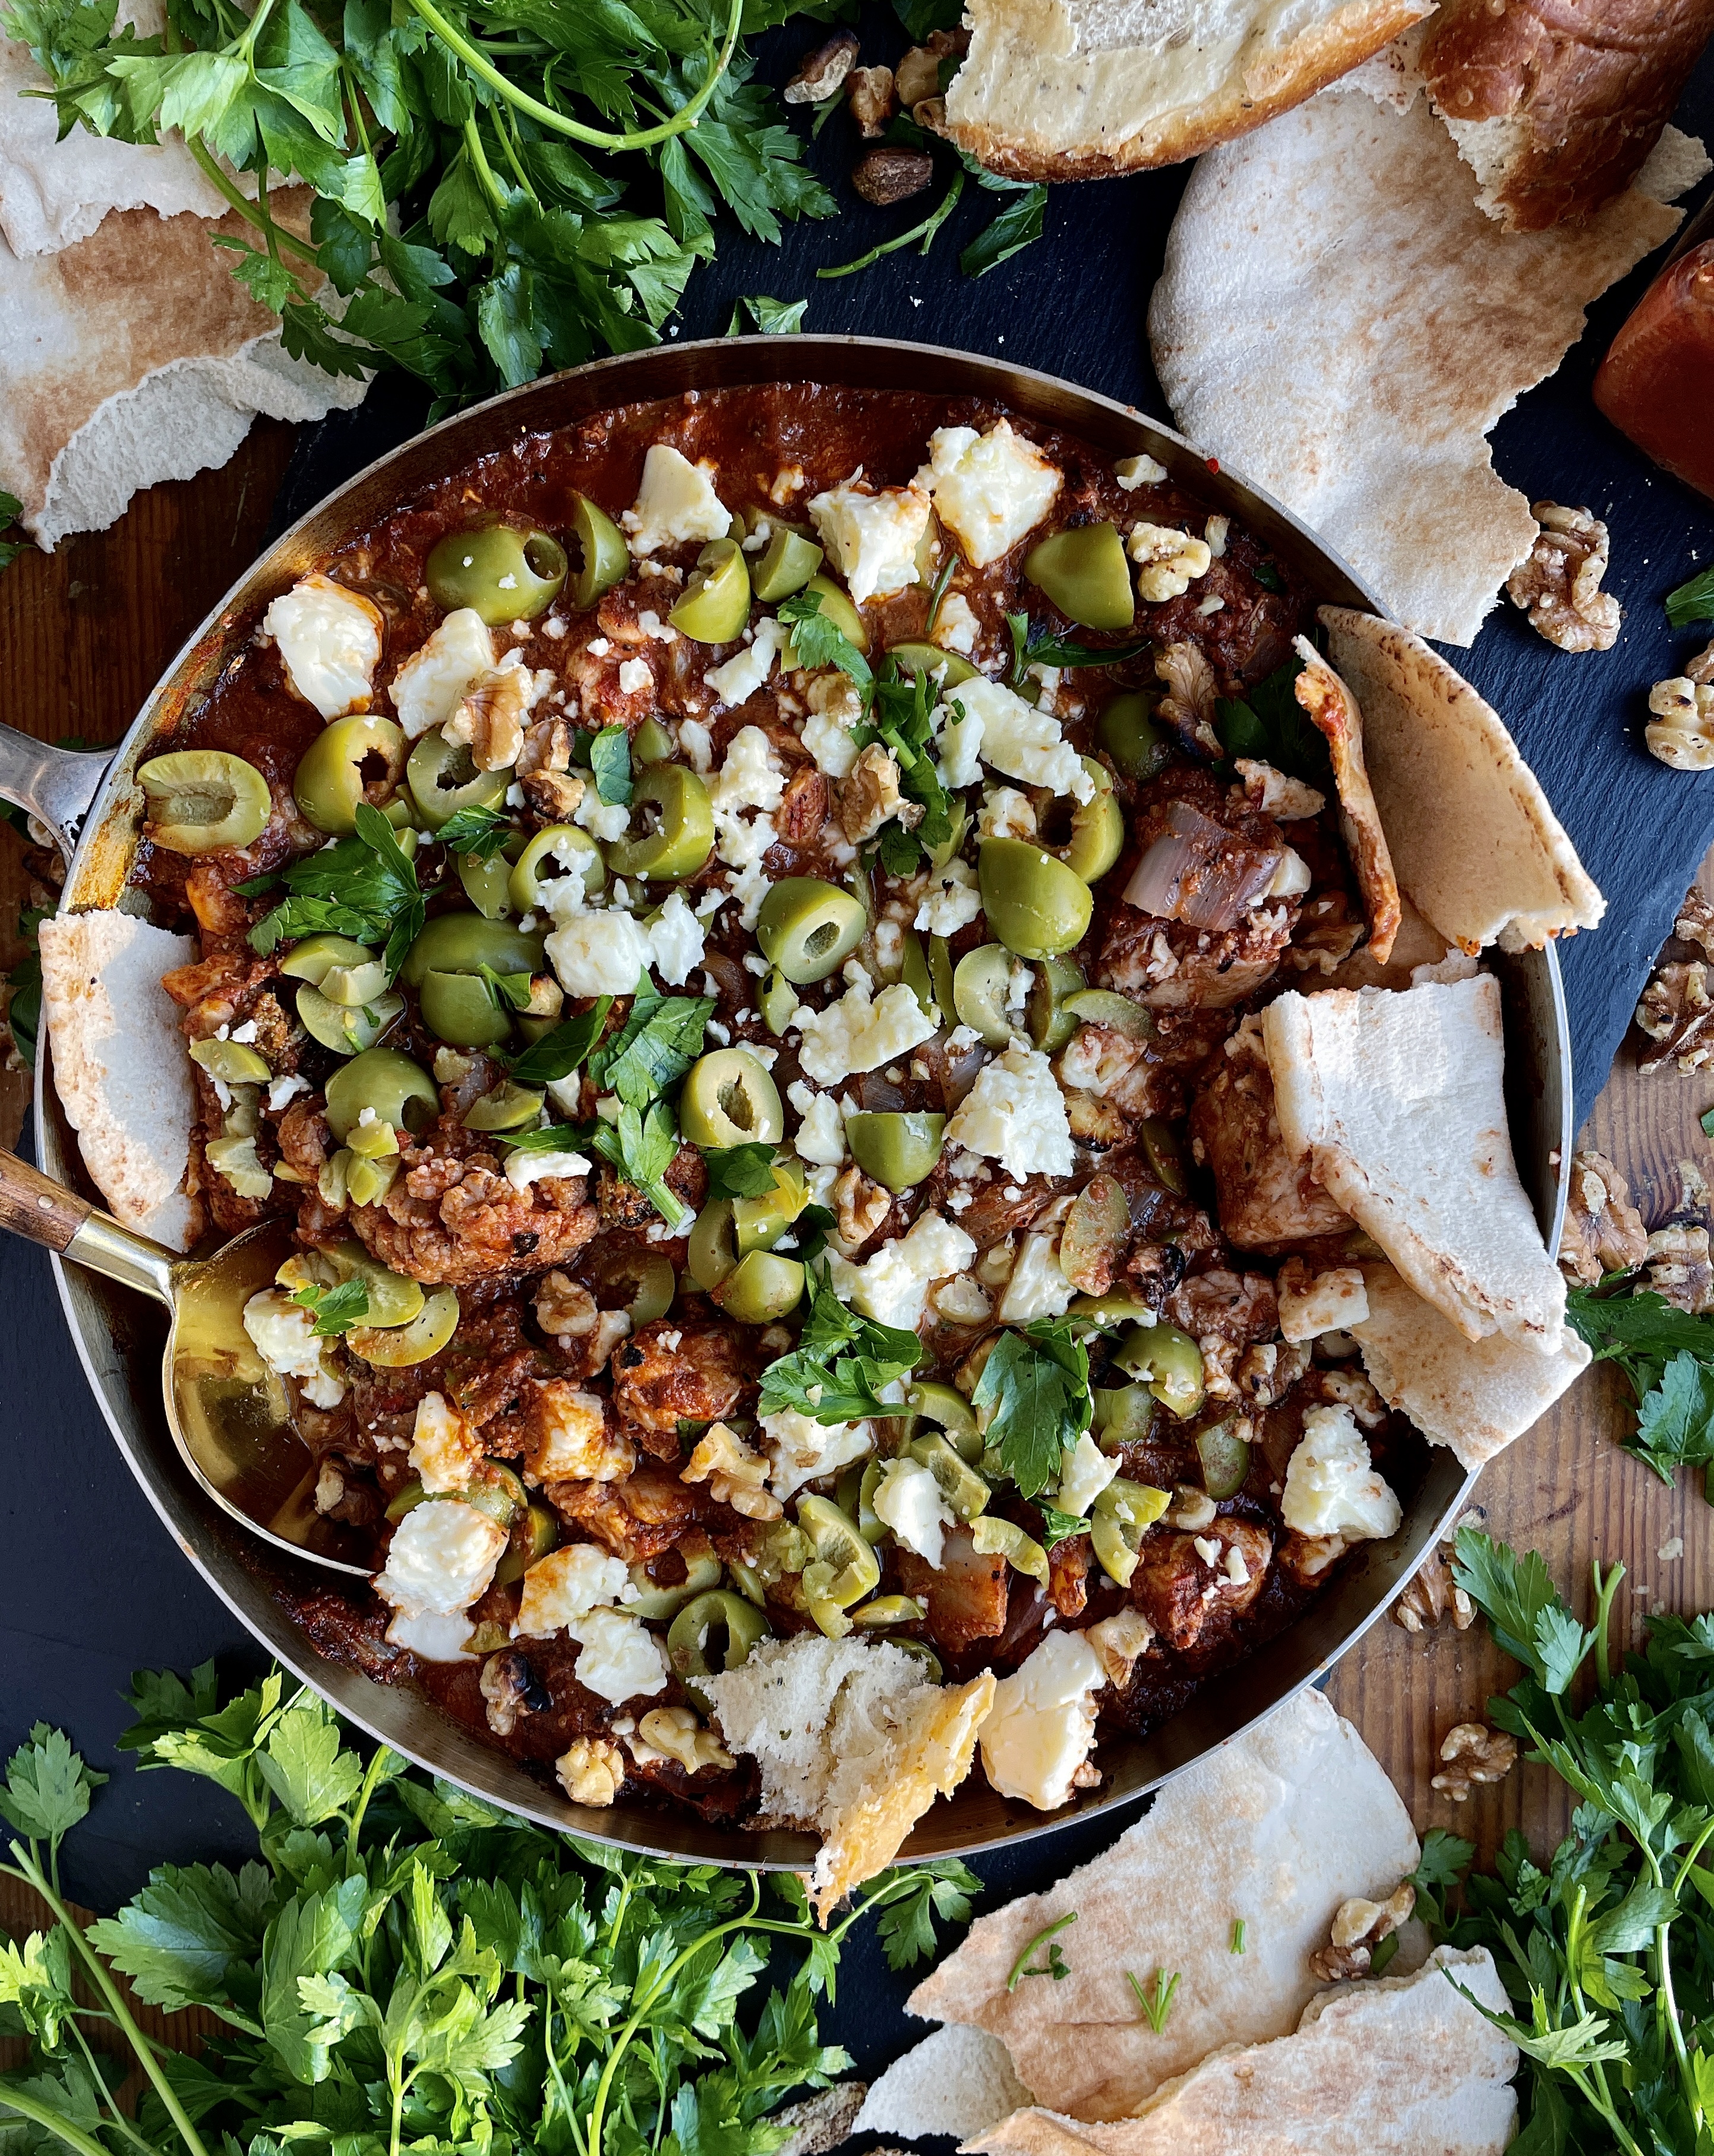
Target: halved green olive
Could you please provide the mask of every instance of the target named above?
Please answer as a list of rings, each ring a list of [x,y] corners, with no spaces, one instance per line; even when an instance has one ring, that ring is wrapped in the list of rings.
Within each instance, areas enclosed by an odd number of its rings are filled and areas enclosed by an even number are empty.
[[[408,986],[419,988],[430,972],[475,975],[484,965],[500,975],[536,973],[544,965],[544,938],[541,933],[525,930],[513,924],[487,920],[475,913],[454,912],[438,916],[428,923],[413,942],[400,969],[400,979]]]
[[[576,860],[582,871],[582,887],[586,893],[603,890],[607,878],[607,866],[598,847],[586,832],[572,824],[553,824],[543,828],[531,837],[509,873],[508,892],[511,905],[521,913],[543,907],[549,890],[572,859]]]
[[[1114,793],[1112,776],[1104,765],[1086,756],[1079,760],[1096,788],[1090,801],[1075,804],[1071,812],[1070,840],[1053,846],[1051,850],[1086,884],[1093,884],[1109,872],[1119,858],[1125,844],[1125,818]]]
[[[1088,930],[1094,905],[1089,886],[1053,855],[1028,840],[993,837],[983,842],[978,851],[978,877],[983,907],[990,928],[1008,949],[1029,959],[1041,959],[1076,947]]]
[[[1127,1376],[1147,1384],[1152,1394],[1179,1420],[1187,1419],[1201,1408],[1205,1394],[1204,1361],[1196,1340],[1179,1328],[1166,1324],[1138,1327],[1123,1340],[1113,1358],[1114,1364]]]
[[[630,558],[627,542],[615,521],[585,494],[573,494],[571,531],[577,543],[580,564],[570,581],[570,594],[573,605],[580,610],[593,607],[603,594],[623,580],[629,572]]]
[[[628,1245],[599,1246],[590,1264],[590,1278],[602,1308],[624,1308],[636,1331],[665,1316],[671,1306],[677,1291],[677,1277],[670,1260],[662,1250]]]
[[[929,962],[921,941],[913,929],[904,932],[900,978],[913,991],[925,1018],[937,1024],[942,1019],[935,994]]]
[[[449,1286],[431,1290],[419,1316],[404,1327],[394,1328],[355,1328],[345,1336],[349,1350],[377,1367],[404,1368],[428,1359],[447,1347],[456,1332],[460,1312],[456,1291]]]
[[[701,868],[714,847],[713,808],[706,788],[699,776],[683,764],[666,763],[651,767],[633,783],[630,827],[625,837],[604,844],[605,860],[616,875],[651,880],[677,880],[693,875]]]
[[[1078,1022],[1105,1026],[1131,1039],[1142,1040],[1152,1038],[1157,1030],[1153,1015],[1147,1008],[1116,992],[1098,988],[1081,988],[1065,998],[1065,1009]]]
[[[140,767],[136,776],[146,799],[145,834],[154,844],[190,856],[248,846],[261,834],[272,812],[269,783],[254,766],[227,751],[198,749],[175,752],[151,758]]]
[[[350,1006],[334,1002],[306,981],[296,990],[295,1006],[299,1020],[314,1040],[340,1055],[357,1055],[372,1049],[404,1011],[403,998],[393,993],[382,993],[364,1006]]]
[[[543,1090],[518,1084],[508,1077],[470,1104],[461,1119],[465,1127],[474,1130],[498,1132],[514,1132],[528,1127],[541,1111],[546,1098]]]
[[[954,991],[955,972],[947,937],[939,935],[931,935],[928,947],[929,972],[936,1003],[943,1024],[956,1014]]]
[[[958,963],[952,982],[952,1003],[958,1022],[976,1030],[985,1045],[1001,1050],[1009,1045],[1013,1030],[1008,1004],[1011,971],[1011,956],[998,944],[988,944],[967,953]]]
[[[624,1601],[625,1612],[645,1621],[657,1621],[672,1617],[690,1601],[719,1587],[723,1568],[721,1560],[707,1550],[685,1554],[685,1578],[674,1586],[656,1583],[642,1561],[629,1566],[630,1585],[638,1590],[634,1598]]]
[[[423,976],[418,993],[423,1022],[437,1039],[459,1047],[479,1050],[494,1046],[509,1038],[514,1028],[511,1014],[479,975],[430,970]]]
[[[478,772],[467,746],[447,741],[442,728],[437,726],[424,734],[412,750],[406,766],[406,783],[426,829],[434,832],[459,809],[469,807],[500,808],[512,776],[509,771]]]
[[[1106,1328],[1123,1324],[1148,1326],[1155,1322],[1155,1312],[1148,1301],[1133,1290],[1118,1289],[1100,1296],[1079,1296],[1073,1301],[1072,1313],[1095,1326]]]
[[[930,642],[906,642],[890,647],[887,654],[904,670],[913,675],[926,673],[937,678],[942,690],[953,688],[976,677],[978,670],[965,656]]]
[[[774,604],[802,589],[819,570],[824,557],[822,549],[804,536],[784,526],[776,527],[757,566],[754,579],[755,598],[767,604]]]
[[[346,1009],[363,1008],[375,1004],[386,992],[389,982],[383,959],[367,953],[359,963],[330,965],[317,984],[321,993],[330,1002]]]
[[[773,1188],[767,1193],[733,1201],[732,1217],[737,1254],[742,1257],[753,1250],[772,1250],[799,1216],[808,1200],[808,1189],[803,1169],[796,1161],[783,1161],[773,1168]]]
[[[423,578],[434,601],[446,611],[470,607],[489,627],[537,617],[551,604],[566,583],[569,564],[561,544],[545,531],[492,521],[442,538],[429,552]]]
[[[1093,1178],[1075,1198],[1062,1230],[1058,1260],[1060,1270],[1075,1286],[1085,1292],[1100,1293],[1110,1284],[1118,1260],[1130,1239],[1132,1224],[1129,1202],[1122,1187],[1113,1177],[1101,1173]]]
[[[1167,1491],[1116,1476],[1096,1498],[1090,1508],[1091,1544],[1102,1568],[1121,1587],[1128,1587],[1137,1566],[1138,1548],[1144,1533],[1164,1514],[1171,1501]]]
[[[704,1148],[721,1149],[747,1143],[778,1144],[784,1134],[783,1109],[777,1087],[762,1064],[743,1049],[717,1050],[698,1059],[684,1081],[678,1109],[681,1134],[688,1142]]]
[[[1179,1196],[1188,1194],[1189,1183],[1181,1145],[1171,1126],[1162,1117],[1147,1117],[1138,1126],[1146,1158],[1155,1179],[1164,1188]]]
[[[324,932],[308,936],[294,946],[279,963],[281,973],[320,987],[328,971],[335,968],[352,968],[373,960],[374,953],[362,944],[351,938]]]
[[[711,1292],[735,1270],[739,1259],[732,1218],[733,1200],[720,1199],[706,1204],[692,1227],[687,1241],[686,1267],[696,1286],[706,1292]]]
[[[1036,1048],[1052,1055],[1065,1046],[1076,1030],[1077,1020],[1065,1008],[1064,998],[1075,994],[1085,984],[1082,971],[1067,960],[1050,957],[1042,961],[1037,968],[1026,1003],[1025,1014],[1029,1033]]]
[[[776,1039],[783,1035],[791,1026],[799,1000],[795,988],[777,966],[769,970],[758,998],[758,1009],[769,1031]]]
[[[1126,691],[1113,698],[1103,710],[1097,725],[1097,740],[1121,774],[1137,782],[1153,777],[1169,762],[1173,749],[1172,739],[1153,720],[1154,700],[1141,691]]]
[[[712,1299],[726,1315],[746,1325],[766,1325],[786,1316],[801,1302],[805,1281],[805,1266],[798,1260],[758,1249],[741,1258],[735,1268],[712,1291]]]
[[[937,869],[943,868],[954,856],[962,853],[969,827],[969,810],[963,798],[955,794],[950,801],[948,809],[949,831],[947,838],[927,848],[927,855],[931,866]]]
[[[1095,1430],[1099,1439],[1107,1441],[1102,1449],[1110,1450],[1121,1443],[1146,1441],[1152,1429],[1158,1404],[1145,1385],[1132,1384],[1113,1389],[1096,1388],[1092,1392]]]
[[[940,1426],[955,1452],[968,1464],[975,1464],[984,1449],[973,1411],[956,1388],[932,1380],[911,1385],[906,1401],[912,1414]]]
[[[913,1439],[907,1447],[908,1455],[929,1470],[947,1505],[960,1521],[968,1522],[984,1512],[992,1493],[987,1482],[958,1454],[944,1436],[935,1431]]]
[[[946,1116],[930,1112],[881,1111],[860,1112],[847,1119],[845,1133],[854,1160],[866,1175],[895,1194],[914,1188],[926,1178],[942,1157]]]
[[[671,625],[695,641],[713,644],[729,643],[740,636],[750,615],[751,587],[747,566],[739,546],[729,538],[713,541],[701,549],[697,565],[686,583],[683,594],[667,616]]]
[[[190,1058],[211,1077],[228,1085],[264,1083],[274,1075],[266,1060],[252,1046],[228,1039],[209,1038],[192,1042],[189,1046]]]
[[[787,877],[771,884],[759,909],[755,935],[763,954],[790,983],[808,985],[828,977],[851,954],[867,932],[869,916],[860,900],[849,891],[817,878]]]
[[[803,589],[819,597],[821,618],[834,625],[860,652],[866,654],[870,647],[870,634],[861,613],[847,593],[824,573],[819,572],[810,578]],[[782,672],[793,671],[802,664],[793,644],[788,641],[781,651],[779,662]]]
[[[972,1523],[972,1532],[974,1549],[978,1555],[1002,1555],[1013,1568],[1047,1586],[1050,1575],[1047,1554],[1042,1545],[1012,1521],[985,1513]]]
[[[772,1635],[765,1616],[752,1602],[729,1590],[716,1590],[699,1594],[675,1614],[667,1634],[667,1650],[674,1671],[689,1693],[706,1712],[709,1702],[695,1680],[715,1674],[709,1659],[710,1639],[717,1633],[724,1633],[724,1644],[719,1651],[719,1666],[722,1671],[740,1666],[761,1639]]]
[[[501,854],[480,859],[471,853],[462,853],[456,857],[456,871],[464,891],[475,910],[485,918],[496,921],[508,917],[513,909],[510,892],[511,866]]]
[[[326,1085],[326,1120],[335,1139],[342,1144],[367,1108],[397,1131],[417,1132],[439,1111],[439,1096],[432,1079],[412,1058],[396,1050],[374,1049],[360,1055],[333,1073]]]
[[[326,725],[299,761],[293,778],[293,791],[301,814],[316,829],[330,834],[346,834],[355,830],[356,808],[363,803],[379,808],[394,794],[406,765],[406,736],[396,721],[370,713],[337,719]]]
[[[633,766],[641,767],[665,761],[674,754],[675,745],[672,737],[658,719],[652,716],[645,719],[632,737],[630,749]]]
[[[1040,542],[1024,557],[1024,573],[1071,621],[1097,630],[1116,631],[1131,628],[1136,613],[1129,568],[1121,534],[1111,522],[1062,529]]]
[[[1195,1442],[1204,1489],[1210,1497],[1219,1500],[1233,1497],[1242,1488],[1249,1472],[1251,1449],[1249,1441],[1239,1435],[1237,1417],[1229,1415],[1196,1432]]]
[[[519,1582],[526,1570],[558,1546],[560,1527],[558,1517],[546,1504],[531,1500],[522,1516],[512,1522],[507,1548],[502,1553],[494,1573],[495,1584],[507,1585]],[[510,1636],[504,1635],[500,1645]]]

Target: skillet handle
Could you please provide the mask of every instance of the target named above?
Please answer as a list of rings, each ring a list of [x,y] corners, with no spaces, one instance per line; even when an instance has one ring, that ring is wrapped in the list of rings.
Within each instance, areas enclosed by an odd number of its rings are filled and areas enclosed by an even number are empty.
[[[112,749],[84,752],[63,749],[7,726],[0,726],[0,798],[23,809],[47,828],[63,855],[69,860],[82,819],[88,812],[115,752]]]

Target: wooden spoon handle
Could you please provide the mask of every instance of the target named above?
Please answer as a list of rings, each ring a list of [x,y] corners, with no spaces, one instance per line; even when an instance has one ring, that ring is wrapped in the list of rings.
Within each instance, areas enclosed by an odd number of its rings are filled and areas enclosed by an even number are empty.
[[[49,1178],[32,1165],[11,1153],[0,1150],[0,1229],[63,1254],[80,1227],[90,1218],[95,1209],[79,1195]]]

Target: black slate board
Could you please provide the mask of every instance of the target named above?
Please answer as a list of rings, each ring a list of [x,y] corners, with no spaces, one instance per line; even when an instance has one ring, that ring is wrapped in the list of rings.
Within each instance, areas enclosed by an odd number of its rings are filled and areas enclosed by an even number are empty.
[[[182,1558],[131,1481],[86,1390],[44,1258],[26,1245],[0,1240],[0,1390],[18,1466],[0,1491],[0,1744],[9,1750],[38,1718],[64,1726],[114,1780],[66,1852],[66,1886],[74,1897],[106,1907],[137,1889],[152,1864],[245,1856],[254,1846],[236,1805],[213,1788],[177,1775],[140,1775],[112,1745],[128,1717],[118,1695],[131,1668],[217,1659],[233,1680],[257,1675],[263,1658]],[[1714,778],[1668,773],[1642,752],[1640,725],[1649,684],[1679,666],[1701,639],[1666,631],[1659,597],[1714,556],[1714,507],[1655,471],[1593,412],[1586,393],[1595,364],[1647,278],[1644,270],[1607,297],[1558,376],[1525,398],[1493,436],[1501,475],[1532,495],[1587,503],[1612,523],[1615,565],[1608,582],[1628,608],[1624,632],[1613,653],[1571,658],[1553,651],[1502,608],[1470,651],[1447,654],[1504,713],[1610,903],[1607,924],[1564,951],[1581,1104],[1598,1092],[1651,957],[1714,829]],[[721,335],[739,294],[812,295],[807,327],[916,338],[995,354],[1069,377],[1168,418],[1146,350],[1145,311],[1185,176],[1177,170],[1053,192],[1045,239],[974,284],[959,276],[955,257],[1002,199],[970,187],[926,261],[906,252],[843,281],[813,282],[815,268],[845,261],[912,222],[921,206],[873,212],[840,187],[854,146],[842,116],[814,146],[817,164],[847,206],[836,223],[791,229],[777,250],[723,233],[718,258],[693,280],[682,335]],[[275,507],[276,530],[422,424],[423,399],[398,381],[381,381],[357,413],[337,414],[304,436]],[[910,1981],[888,1973],[870,1937],[849,1950],[831,2031],[871,2073],[921,2032],[898,2014]],[[989,1907],[1085,1861],[1137,1815],[1135,1806],[978,1862]],[[1686,128],[1714,136],[1714,54],[1704,59],[1678,116]],[[802,29],[763,40],[763,73],[783,80],[808,38]],[[865,16],[867,49],[894,52],[898,35]]]

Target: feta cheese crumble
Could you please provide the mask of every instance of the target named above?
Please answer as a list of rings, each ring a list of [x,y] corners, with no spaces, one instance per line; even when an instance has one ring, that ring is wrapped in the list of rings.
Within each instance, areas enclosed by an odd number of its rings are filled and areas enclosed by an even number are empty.
[[[921,1214],[904,1236],[887,1245],[863,1265],[854,1265],[835,1255],[829,1260],[836,1292],[858,1311],[876,1322],[910,1331],[921,1321],[930,1286],[937,1281],[965,1271],[976,1257],[976,1245],[968,1235],[931,1209]]]
[[[848,776],[859,752],[850,730],[863,719],[862,704],[854,685],[844,674],[835,670],[814,675],[807,687],[809,713],[800,732],[803,745],[823,774],[837,780]]]
[[[740,706],[764,685],[772,670],[776,656],[788,639],[784,626],[770,616],[757,624],[752,641],[721,665],[704,675],[704,682],[727,706]]]
[[[1022,1179],[1035,1173],[1057,1177],[1070,1174],[1075,1161],[1064,1096],[1054,1079],[1048,1057],[1039,1051],[1016,1045],[984,1066],[946,1128],[947,1141],[1000,1162],[1011,1177]]]
[[[914,917],[913,927],[948,938],[976,918],[983,908],[975,870],[962,860],[954,857],[939,871],[932,871]]]
[[[314,573],[270,603],[261,627],[278,648],[290,689],[329,721],[369,705],[374,670],[382,654],[382,616],[373,603],[325,576]]]
[[[943,597],[935,623],[934,640],[942,649],[967,656],[974,651],[980,629],[980,620],[962,594],[953,591]]]
[[[787,1091],[787,1100],[801,1118],[793,1144],[799,1159],[810,1164],[835,1166],[844,1161],[847,1151],[844,1118],[839,1101],[829,1093],[818,1093],[800,1080],[793,1082]]]
[[[634,506],[620,517],[633,556],[647,558],[664,548],[726,537],[731,521],[714,486],[714,468],[706,464],[692,465],[677,449],[656,442],[646,452],[639,495]]]
[[[762,1418],[760,1424],[763,1449],[770,1462],[769,1478],[773,1494],[783,1501],[788,1499],[804,1484],[831,1474],[854,1460],[865,1457],[873,1449],[873,1433],[869,1422],[823,1424],[798,1410],[788,1409]]]
[[[945,1531],[955,1523],[955,1517],[931,1472],[916,1460],[904,1456],[888,1462],[874,1491],[873,1507],[877,1517],[892,1531],[898,1542],[937,1570],[941,1565]]]
[[[872,1000],[867,979],[860,978],[845,995],[818,1011],[800,1004],[793,1019],[802,1036],[798,1063],[806,1077],[819,1086],[828,1086],[899,1059],[935,1033],[935,1024],[925,1016],[915,992],[901,981],[885,988]]]
[[[1061,1315],[1069,1308],[1075,1291],[1061,1270],[1057,1260],[1055,1237],[1047,1234],[1026,1235],[998,1308],[998,1317],[1001,1323],[1024,1323],[1034,1318]]]
[[[974,745],[983,762],[1007,776],[1085,803],[1093,798],[1096,783],[1084,768],[1077,750],[1064,740],[1060,721],[1049,711],[1029,704],[1000,683],[979,677],[958,685],[947,701],[962,706],[964,719],[959,732],[959,749],[964,748],[967,729],[973,724],[977,729]]]
[[[853,602],[860,606],[872,597],[889,595],[918,582],[916,552],[927,526],[930,498],[917,485],[872,491],[849,481],[812,498],[808,506],[818,534],[847,585]]]
[[[529,1567],[524,1574],[517,1618],[511,1628],[512,1637],[547,1637],[598,1608],[612,1605],[636,1590],[631,1588],[627,1565],[622,1559],[604,1554],[590,1543],[577,1543],[553,1551]]]
[[[1059,1511],[1081,1517],[1118,1472],[1121,1461],[1103,1453],[1090,1433],[1082,1434],[1065,1461],[1055,1503]]]
[[[398,669],[387,693],[406,737],[413,740],[450,718],[477,681],[495,668],[495,656],[490,631],[474,608],[460,608],[447,614],[422,645]]]
[[[1372,1466],[1368,1449],[1349,1406],[1311,1408],[1304,1415],[1302,1437],[1290,1457],[1281,1500],[1281,1514],[1287,1527],[1311,1538],[1338,1534],[1348,1540],[1389,1537],[1399,1527],[1403,1512],[1396,1495]]]
[[[452,1494],[468,1486],[483,1456],[479,1430],[439,1391],[430,1391],[418,1403],[408,1459],[425,1489],[431,1496]]]
[[[567,1626],[569,1636],[578,1642],[581,1649],[574,1672],[580,1684],[614,1706],[637,1697],[649,1697],[663,1690],[669,1681],[670,1671],[664,1645],[639,1620],[614,1609],[596,1609]]]
[[[1093,1696],[1107,1681],[1104,1663],[1082,1633],[1049,1633],[1015,1673],[998,1681],[993,1703],[979,1733],[983,1768],[991,1784],[1000,1795],[1021,1799],[1044,1811],[1055,1810],[1066,1803],[1095,1741],[1096,1713]]]
[[[917,485],[931,491],[937,516],[957,536],[970,562],[979,569],[1002,557],[1046,516],[1060,490],[1062,474],[1033,444],[1018,434],[1003,418],[984,434],[967,427],[942,428],[930,436],[930,465],[917,474]]]
[[[331,1409],[343,1399],[347,1386],[329,1359],[333,1342],[316,1336],[311,1314],[277,1287],[253,1295],[244,1306],[242,1323],[265,1365],[277,1374],[296,1377],[303,1384],[305,1397],[316,1406]]]
[[[377,1594],[408,1618],[465,1610],[486,1590],[507,1541],[506,1530],[485,1512],[458,1498],[430,1498],[412,1508],[395,1527],[384,1567],[372,1582]]]

